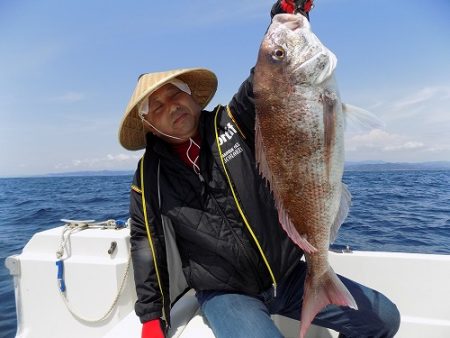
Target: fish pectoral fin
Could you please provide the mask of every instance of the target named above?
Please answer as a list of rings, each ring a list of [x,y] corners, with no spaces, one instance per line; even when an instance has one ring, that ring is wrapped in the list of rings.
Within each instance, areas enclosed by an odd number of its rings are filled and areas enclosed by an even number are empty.
[[[300,235],[294,228],[294,232],[292,235],[288,233],[288,234],[292,241],[302,249],[305,253],[312,254],[316,253],[318,250],[311,244],[308,241],[305,236]]]
[[[359,131],[365,131],[375,129],[384,129],[385,125],[383,121],[372,113],[362,108],[349,104],[342,103],[342,110],[345,116],[346,131],[358,132]]]
[[[255,153],[256,161],[259,165],[259,170],[261,175],[270,185],[271,190],[273,193],[276,207],[278,211],[279,222],[291,240],[302,249],[305,253],[312,254],[318,251],[313,245],[309,243],[305,236],[300,235],[290,219],[289,215],[284,207],[279,195],[277,188],[273,179],[273,176],[268,164],[264,150],[263,138],[262,137],[258,117],[256,117],[255,126]]]
[[[351,204],[351,199],[352,197],[350,192],[348,189],[346,184],[342,183],[342,189],[339,209],[334,221],[331,227],[330,232],[330,244],[334,242],[337,236],[339,230],[341,226],[344,222],[348,215]]]
[[[329,304],[334,304],[340,306],[347,306],[357,311],[358,307],[355,300],[348,290],[332,269],[330,266],[328,271],[317,280],[315,280],[313,275],[307,274],[305,285],[303,302],[301,315],[300,332],[300,337],[304,337],[312,321],[320,310]]]
[[[282,227],[285,231],[290,239],[306,253],[313,254],[318,251],[313,245],[309,243],[305,235],[301,235],[297,230],[290,219],[286,211],[283,207],[281,203],[276,199],[275,199],[278,212],[279,216],[279,221]]]

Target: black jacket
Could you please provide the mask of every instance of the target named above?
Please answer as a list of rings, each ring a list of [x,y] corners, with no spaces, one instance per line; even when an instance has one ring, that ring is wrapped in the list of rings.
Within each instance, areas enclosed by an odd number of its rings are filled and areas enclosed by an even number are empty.
[[[137,295],[135,310],[142,323],[160,317],[170,324],[170,307],[189,287],[198,290],[224,290],[255,295],[278,284],[300,260],[302,253],[288,238],[278,222],[278,216],[270,190],[259,174],[254,158],[254,131],[255,113],[251,73],[227,107],[219,106],[212,112],[203,111],[200,118],[201,151],[200,156],[200,177],[182,161],[162,140],[148,134],[146,151],[139,163],[132,186],[130,207],[131,225],[131,249]]]

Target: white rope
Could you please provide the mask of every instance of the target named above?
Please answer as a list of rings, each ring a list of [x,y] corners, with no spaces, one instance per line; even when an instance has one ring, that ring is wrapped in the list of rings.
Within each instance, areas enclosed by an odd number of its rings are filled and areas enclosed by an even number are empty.
[[[113,311],[125,287],[129,270],[131,263],[131,253],[129,250],[127,265],[117,293],[110,306],[104,314],[98,318],[88,318],[78,314],[71,305],[65,294],[61,289],[59,281],[57,281],[58,290],[68,311],[76,318],[82,321],[92,323],[100,322],[106,319]],[[86,222],[86,221],[77,223],[66,220],[62,220],[71,222],[64,226],[61,242],[59,249],[56,253],[58,259],[61,259],[64,254],[64,248],[69,240],[72,233],[86,229],[90,227],[94,228],[98,227],[107,228],[116,228],[116,222],[113,220],[109,220],[104,222],[92,223],[94,221]],[[70,256],[70,252],[66,258],[66,259]],[[66,237],[66,233],[68,233]]]
[[[82,321],[93,323],[100,322],[106,319],[111,314],[115,307],[123,291],[124,287],[126,283],[128,273],[131,261],[131,253],[128,260],[126,269],[121,282],[120,287],[112,303],[108,309],[105,314],[100,317],[95,319],[91,318],[84,317],[76,312],[70,304],[64,293],[58,286],[58,288],[66,307],[71,314],[78,319]]]
[[[77,224],[69,223],[71,224],[66,224],[63,229],[60,247],[59,248],[56,253],[57,258],[60,259],[63,257],[64,253],[64,249],[66,246],[71,234],[75,232],[77,232],[87,228],[88,227],[88,223],[81,223]],[[70,255],[69,253],[67,259]]]

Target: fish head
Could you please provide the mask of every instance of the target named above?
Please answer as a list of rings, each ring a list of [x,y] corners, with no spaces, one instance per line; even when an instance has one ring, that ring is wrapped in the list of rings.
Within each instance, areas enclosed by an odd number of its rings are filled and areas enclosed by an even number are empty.
[[[259,52],[256,70],[264,73],[266,78],[286,83],[292,83],[297,85],[306,84],[318,85],[326,81],[331,78],[336,67],[337,59],[335,55],[327,48],[322,43],[312,31],[309,21],[302,14],[277,14],[274,18],[262,42]]]

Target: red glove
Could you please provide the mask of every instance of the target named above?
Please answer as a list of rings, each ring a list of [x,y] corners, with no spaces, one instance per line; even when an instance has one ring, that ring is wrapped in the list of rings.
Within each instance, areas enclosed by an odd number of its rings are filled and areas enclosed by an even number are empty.
[[[142,327],[142,331],[141,338],[165,338],[165,336],[162,328],[160,319],[155,319],[144,323]]]
[[[281,7],[285,13],[293,13],[298,11],[308,14],[311,9],[313,5],[313,0],[281,0]]]

